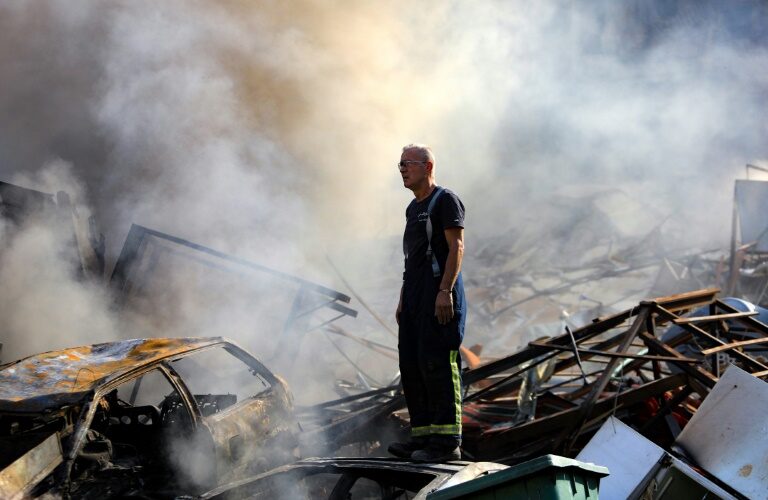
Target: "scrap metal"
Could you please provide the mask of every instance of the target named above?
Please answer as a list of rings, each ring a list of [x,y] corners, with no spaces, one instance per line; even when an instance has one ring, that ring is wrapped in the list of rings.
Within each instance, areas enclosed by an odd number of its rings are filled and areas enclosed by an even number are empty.
[[[82,217],[76,206],[72,203],[69,194],[64,191],[58,191],[55,195],[0,181],[0,217],[11,223],[12,228],[17,229],[29,222],[47,225],[58,229],[57,234],[65,238],[64,245],[66,256],[71,262],[78,263],[75,267],[78,276],[96,280],[100,279],[104,271],[104,236],[98,232],[94,216],[86,218]]]
[[[293,299],[281,334],[274,349],[275,365],[289,369],[294,361],[304,335],[311,331],[321,329],[344,317],[357,317],[358,311],[347,306],[351,299],[348,295],[316,283],[173,235],[139,225],[132,224],[111,275],[110,284],[115,292],[117,304],[122,307],[136,297],[147,300],[147,286],[157,274],[157,267],[161,256],[169,256],[181,262],[192,263],[209,272],[217,271],[237,277],[257,273],[260,286],[266,278],[271,278],[282,285],[288,294],[293,293]],[[329,317],[322,317],[312,324],[319,310],[331,311],[333,315]],[[269,285],[274,294],[276,285]]]
[[[726,371],[677,438],[675,444],[695,463],[748,498],[768,498],[768,464],[765,459],[768,448],[768,436],[764,428],[764,416],[768,411],[768,384],[732,364]]]
[[[464,372],[462,378],[465,389],[463,455],[469,458],[513,465],[543,454],[551,453],[575,457],[605,420],[613,416],[634,426],[664,449],[668,449],[719,380],[715,369],[721,362],[716,355],[730,351],[730,361],[758,378],[768,376],[764,362],[740,350],[745,346],[732,340],[748,333],[768,341],[768,327],[750,314],[741,313],[717,297],[718,289],[704,289],[640,302],[637,306],[590,323],[550,339],[530,342],[528,346],[511,355]],[[396,385],[302,409],[304,421],[311,422],[303,438],[315,446],[321,441],[330,451],[354,442],[366,442],[375,449],[378,439],[387,431],[402,435],[409,429],[403,394]],[[535,412],[529,416],[521,392],[532,390],[536,398]],[[552,375],[531,379],[531,373],[545,364],[551,364]],[[681,354],[678,350],[694,341],[699,348],[695,357]],[[684,314],[705,309],[709,314],[697,321]],[[675,328],[673,338],[662,339],[667,331]],[[577,369],[579,361],[583,363],[583,370]]]
[[[724,499],[731,500],[741,497],[729,491],[728,487],[715,483],[716,479],[704,476],[702,470],[693,467],[685,461],[669,453],[615,417],[610,417],[603,425],[579,454],[577,460],[610,464],[611,475],[601,480],[600,493],[606,498],[640,499],[645,498],[672,500],[691,497],[706,500]]]

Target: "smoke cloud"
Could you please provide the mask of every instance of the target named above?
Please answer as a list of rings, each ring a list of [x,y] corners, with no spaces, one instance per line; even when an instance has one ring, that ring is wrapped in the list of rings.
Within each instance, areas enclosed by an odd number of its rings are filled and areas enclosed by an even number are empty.
[[[110,311],[110,304],[99,283],[81,279],[75,274],[76,264],[73,260],[77,255],[73,240],[73,227],[70,219],[68,225],[58,217],[32,217],[20,231],[5,221],[0,228],[0,240],[2,244],[0,255],[0,280],[2,287],[0,298],[0,315],[3,319],[1,339],[3,346],[3,361],[7,362],[29,354],[96,342],[111,337],[116,330],[115,319]],[[50,192],[64,189],[76,196],[81,196],[82,188],[72,176],[71,165],[61,161],[51,161],[31,176],[21,173],[7,180],[19,185],[35,185]]]
[[[107,265],[115,259],[131,223],[138,223],[341,288],[322,260],[330,253],[382,314],[395,310],[401,262],[398,239],[410,193],[402,188],[395,166],[402,144],[428,142],[437,154],[437,181],[459,193],[467,206],[467,274],[482,242],[515,229],[535,227],[557,247],[558,211],[545,208],[580,186],[619,191],[644,206],[655,220],[669,216],[685,231],[678,236],[686,244],[722,243],[728,238],[733,178],[742,176],[744,164],[766,162],[764,104],[768,87],[765,4],[756,0],[726,5],[713,1],[549,2],[303,2],[49,1],[0,5],[0,180],[28,179],[28,186],[58,191],[40,176],[52,159],[67,162],[78,185],[77,202],[92,209],[107,237]],[[66,274],[26,275],[22,270],[54,256],[41,254],[53,237],[32,229],[14,239],[2,259],[0,309],[13,343],[33,332],[40,341],[19,351],[40,351],[54,323],[65,344],[96,341],[119,335],[102,299],[81,282],[68,289]],[[247,304],[202,323],[252,332],[254,305]],[[176,331],[201,323],[197,308],[181,308]],[[640,233],[647,220],[628,210],[620,225]],[[167,299],[183,305],[188,284],[181,279]],[[311,354],[329,349],[327,339],[315,335],[305,349]],[[374,375],[387,380],[397,367],[386,361]],[[362,321],[348,327],[371,334],[381,329]],[[14,308],[20,294],[36,308]],[[280,325],[270,326],[263,340],[272,342]],[[71,311],[69,319],[40,311]],[[331,350],[326,360],[346,364]],[[336,368],[326,365],[327,376],[340,376]],[[354,356],[364,365],[371,353]],[[247,348],[259,343],[245,336]],[[394,343],[387,335],[372,338]]]

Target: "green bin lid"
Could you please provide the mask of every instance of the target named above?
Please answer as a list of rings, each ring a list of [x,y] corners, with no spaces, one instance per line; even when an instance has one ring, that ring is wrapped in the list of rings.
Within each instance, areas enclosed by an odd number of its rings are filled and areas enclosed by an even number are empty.
[[[535,459],[465,482],[446,489],[433,492],[427,496],[427,500],[435,500],[456,498],[458,494],[464,495],[501,484],[513,481],[549,468],[576,468],[601,478],[610,474],[609,470],[605,467],[555,455],[545,455]]]

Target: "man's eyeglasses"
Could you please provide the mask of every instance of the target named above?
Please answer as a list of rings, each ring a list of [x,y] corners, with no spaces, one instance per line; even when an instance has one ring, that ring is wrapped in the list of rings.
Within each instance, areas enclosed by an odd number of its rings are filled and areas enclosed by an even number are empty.
[[[409,164],[418,163],[424,164],[428,162],[425,161],[409,160],[402,160],[397,164],[398,170],[402,170],[407,168]]]

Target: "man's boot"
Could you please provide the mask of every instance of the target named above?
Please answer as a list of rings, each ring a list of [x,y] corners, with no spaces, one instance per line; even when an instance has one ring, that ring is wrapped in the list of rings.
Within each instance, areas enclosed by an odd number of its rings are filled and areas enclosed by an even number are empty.
[[[410,456],[414,461],[439,463],[444,462],[459,460],[461,459],[460,440],[452,436],[433,436],[426,447],[422,449],[414,451]]]
[[[423,449],[429,445],[429,440],[428,436],[418,436],[412,438],[405,442],[393,442],[388,447],[388,452],[396,457],[410,459],[413,452]]]

